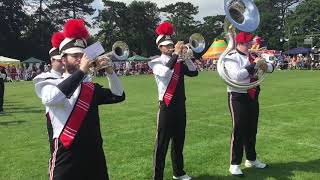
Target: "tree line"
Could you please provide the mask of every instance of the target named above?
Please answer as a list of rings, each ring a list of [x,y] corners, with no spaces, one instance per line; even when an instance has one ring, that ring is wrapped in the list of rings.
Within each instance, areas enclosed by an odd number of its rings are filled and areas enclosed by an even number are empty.
[[[205,37],[207,46],[210,46],[212,42],[215,38],[219,39],[224,37],[224,15],[216,15],[204,17],[201,21],[195,20],[195,16],[199,13],[199,7],[191,3],[179,2],[167,5],[160,8],[155,3],[148,1],[134,1],[129,4],[115,1],[102,0],[104,6],[102,10],[98,10],[92,7],[93,0],[0,0],[0,56],[4,56],[21,59],[25,59],[32,56],[44,60],[48,60],[48,52],[51,47],[50,39],[52,34],[57,31],[61,31],[65,21],[70,18],[84,18],[92,15],[97,11],[97,15],[90,22],[86,22],[88,27],[98,29],[98,32],[90,38],[90,43],[98,40],[102,43],[106,50],[110,50],[113,43],[119,40],[125,41],[133,52],[146,56],[151,56],[159,53],[155,44],[156,35],[154,31],[156,27],[161,21],[166,20],[171,21],[176,27],[175,39],[187,41],[190,35],[196,32],[200,33]],[[270,49],[284,50],[295,47],[302,46],[311,46],[303,44],[303,40],[309,35],[314,36],[313,41],[313,45],[320,45],[319,39],[316,35],[320,33],[320,0],[254,0],[261,14],[261,24],[255,34],[262,36]]]

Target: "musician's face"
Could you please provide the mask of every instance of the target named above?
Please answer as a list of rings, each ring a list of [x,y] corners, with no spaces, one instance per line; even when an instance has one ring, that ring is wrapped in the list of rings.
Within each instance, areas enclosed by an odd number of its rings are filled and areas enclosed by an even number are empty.
[[[251,41],[247,43],[242,44],[248,49],[251,49],[253,45],[253,42]]]
[[[174,45],[172,44],[168,44],[170,45],[161,45],[159,48],[162,54],[169,55],[171,56],[174,50]]]
[[[240,43],[237,45],[237,49],[246,54],[248,54],[249,49],[253,46],[252,45],[249,41],[249,43]]]
[[[80,65],[80,61],[83,55],[83,53],[76,53],[72,54],[67,54],[63,57],[62,58],[66,71],[71,74],[77,70],[79,69]]]
[[[64,69],[63,66],[64,66],[62,62],[62,59],[51,59],[51,61],[52,69],[61,73],[63,73]]]

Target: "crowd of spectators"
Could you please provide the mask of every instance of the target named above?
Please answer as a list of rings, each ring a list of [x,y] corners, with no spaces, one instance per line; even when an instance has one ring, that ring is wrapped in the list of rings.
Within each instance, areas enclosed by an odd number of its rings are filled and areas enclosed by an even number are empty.
[[[21,64],[21,66],[9,65],[1,68],[5,71],[6,81],[12,81],[16,80],[17,81],[21,80],[28,81],[32,80],[35,76],[43,72],[46,72],[51,70],[50,64]],[[309,55],[304,55],[300,54],[295,56],[284,56],[276,57],[279,59],[275,63],[277,69],[282,70],[289,69],[287,70],[304,69],[320,69],[320,61]],[[114,62],[114,70],[118,76],[125,76],[147,74],[152,74],[152,70],[148,66],[147,62],[143,61],[139,62],[128,61],[124,62]],[[199,71],[217,71],[217,60],[192,59],[193,60]],[[95,76],[102,76],[104,73],[103,69],[99,71],[94,73]]]

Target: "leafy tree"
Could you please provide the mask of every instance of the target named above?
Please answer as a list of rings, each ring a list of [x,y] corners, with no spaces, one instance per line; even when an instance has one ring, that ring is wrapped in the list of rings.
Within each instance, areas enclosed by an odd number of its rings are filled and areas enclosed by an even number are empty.
[[[158,51],[155,44],[156,36],[155,29],[159,21],[160,21],[158,8],[155,3],[138,1],[134,1],[128,6],[129,10],[129,16],[131,29],[130,27],[129,31],[130,35],[129,42],[132,47],[131,49],[135,51],[138,54],[142,54],[146,56],[152,55]]]
[[[203,18],[203,23],[198,26],[199,31],[205,38],[207,47],[208,49],[214,39],[223,39],[224,37],[224,33],[223,35],[224,29],[224,22],[225,16],[223,15],[218,15],[214,16],[208,16]]]
[[[22,58],[19,52],[23,50],[23,46],[22,38],[26,31],[27,26],[29,19],[28,15],[24,12],[23,8],[26,3],[22,0],[1,0],[0,3],[0,45],[0,54],[4,56],[9,56],[15,58]]]
[[[175,31],[176,39],[179,40],[187,40],[192,33],[197,32],[197,25],[200,23],[196,21],[195,22],[194,15],[198,14],[199,10],[198,11],[198,6],[195,6],[189,2],[187,3],[182,2],[178,2],[174,4],[170,4],[160,9],[160,12],[163,12],[166,18],[173,23],[175,27]]]
[[[320,8],[319,3],[320,5],[320,0],[306,0],[302,2],[296,7],[296,9],[288,16],[287,23],[287,27],[288,31],[286,32],[286,36],[290,38],[290,45],[294,47],[301,46],[307,46],[303,44],[303,40],[308,36],[306,35],[314,35],[313,40],[313,45],[320,46],[319,35],[320,37],[320,23],[319,25],[320,19]]]
[[[99,31],[96,36],[96,39],[102,42],[103,46],[107,49],[111,49],[112,45],[115,41],[121,40],[125,41],[125,39],[129,36],[128,31],[130,28],[130,22],[128,14],[128,9],[125,3],[106,0],[103,0],[105,8],[103,10],[99,10],[99,13],[95,20],[94,24],[98,26],[100,30]]]
[[[91,7],[91,3],[95,0],[53,0],[48,4],[48,8],[50,11],[54,16],[52,20],[56,25],[60,25],[64,23],[67,19],[74,18],[83,18],[86,16],[93,15],[93,14],[95,10]],[[90,23],[86,25],[90,26]]]
[[[130,49],[138,54],[142,54],[146,56],[151,55],[156,52],[155,40],[156,36],[154,30],[156,26],[160,19],[159,18],[158,8],[157,8],[156,4],[150,2],[134,1],[126,7],[125,3],[112,1],[104,0],[105,9],[99,11],[99,15],[95,19],[95,23],[101,29],[96,36],[96,39],[100,40],[104,45],[106,49],[111,49],[112,44],[116,41],[120,40],[124,41],[128,44]]]

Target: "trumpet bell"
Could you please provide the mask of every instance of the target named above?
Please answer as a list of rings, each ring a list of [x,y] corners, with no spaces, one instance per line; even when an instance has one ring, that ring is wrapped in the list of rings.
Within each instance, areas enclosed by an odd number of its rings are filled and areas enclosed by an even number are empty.
[[[195,52],[198,53],[202,52],[205,48],[205,41],[204,37],[200,34],[199,33],[195,33],[191,35],[189,39],[190,48]]]
[[[112,51],[113,57],[114,55],[116,59],[121,60],[126,60],[129,56],[129,48],[127,44],[125,42],[121,41],[118,41],[114,43],[112,47]]]
[[[239,30],[247,32],[251,32],[257,29],[260,23],[260,15],[258,9],[254,3],[250,0],[224,0],[224,8],[226,15],[226,17],[235,28]]]

